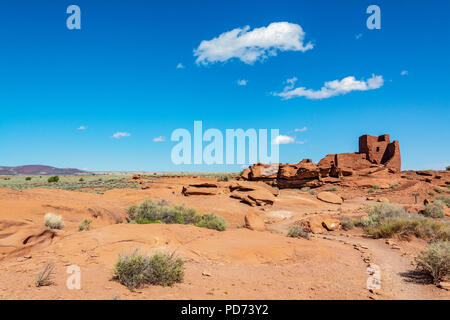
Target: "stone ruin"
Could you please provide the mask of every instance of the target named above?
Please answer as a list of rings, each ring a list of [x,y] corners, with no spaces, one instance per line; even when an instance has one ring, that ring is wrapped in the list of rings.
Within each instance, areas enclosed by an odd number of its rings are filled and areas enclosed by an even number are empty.
[[[321,159],[317,164],[313,163],[311,159],[304,159],[296,164],[273,164],[269,165],[258,163],[244,170],[241,174],[242,179],[253,181],[263,181],[271,185],[281,188],[318,187],[326,183],[332,183],[341,181],[343,177],[363,175],[368,175],[379,172],[392,173],[397,173],[401,171],[401,161],[399,145],[398,141],[390,142],[390,137],[387,133],[377,137],[376,136],[364,135],[359,137],[359,152],[349,153],[330,154]]]

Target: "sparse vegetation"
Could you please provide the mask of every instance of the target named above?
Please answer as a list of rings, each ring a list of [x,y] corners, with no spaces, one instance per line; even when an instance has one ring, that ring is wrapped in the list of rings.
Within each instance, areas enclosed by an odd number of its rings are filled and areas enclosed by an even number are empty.
[[[300,190],[300,191],[305,192],[306,192],[310,191],[310,187],[302,187]]]
[[[36,287],[47,286],[51,285],[53,283],[52,278],[53,280],[53,272],[54,268],[53,264],[49,263],[44,268],[37,276],[35,281],[35,285]]]
[[[418,269],[428,274],[432,279],[433,283],[437,284],[450,274],[450,241],[438,241],[431,244],[426,250],[422,251],[416,259],[415,259]]]
[[[52,176],[47,179],[48,183],[57,183],[59,180],[59,176]]]
[[[378,185],[372,185],[372,187],[371,188],[375,190],[380,189],[380,186]]]
[[[79,225],[79,231],[88,231],[90,230],[90,226],[92,222],[92,219],[86,218],[82,220]]]
[[[394,184],[393,184],[388,187],[391,189],[395,189],[398,185],[398,183]]]
[[[296,238],[300,237],[302,238],[309,239],[309,235],[308,232],[306,232],[302,226],[298,225],[294,225],[293,227],[292,225],[288,231],[287,236]]]
[[[317,191],[315,190],[311,190],[310,189],[309,194],[313,195],[317,195]]]
[[[26,177],[25,180],[27,181],[31,181],[32,178],[30,177]]]
[[[79,180],[79,182],[84,182],[84,179],[81,177]]]
[[[435,185],[434,190],[434,191],[438,193],[442,193],[445,191],[440,188],[441,187],[436,186]]]
[[[436,197],[435,201],[440,201],[446,205],[446,206],[450,208],[450,196],[444,195],[443,195]]]
[[[433,218],[443,218],[445,215],[443,206],[445,205],[442,201],[436,200],[435,200],[431,203],[427,204],[424,211],[423,212],[425,216]]]
[[[353,220],[348,217],[344,217],[341,221],[341,226],[343,230],[347,231],[353,229],[355,226]]]
[[[218,177],[217,180],[219,182],[224,182],[229,181],[230,177],[229,175],[222,175]]]
[[[433,196],[436,194],[432,191],[430,191],[429,190],[428,195]]]
[[[51,229],[63,229],[65,226],[63,221],[62,216],[56,215],[52,213],[47,213],[44,217],[45,225]]]
[[[184,275],[183,260],[179,258],[175,258],[173,254],[169,254],[158,252],[154,253],[151,257],[142,254],[135,250],[132,254],[126,255],[120,255],[113,269],[113,277],[131,290],[138,288],[146,284],[160,285],[165,286],[170,286],[177,282],[182,282]]]
[[[145,224],[159,223],[170,224],[192,224],[201,227],[213,229],[220,231],[226,230],[226,223],[222,218],[213,214],[197,215],[194,208],[187,208],[183,206],[171,205],[167,202],[163,200],[159,202],[155,202],[150,199],[146,199],[139,206],[133,205],[128,208],[128,219],[130,223]]]
[[[338,188],[336,186],[332,186],[334,187],[331,187],[324,189],[324,191],[329,192],[333,192],[338,191]]]

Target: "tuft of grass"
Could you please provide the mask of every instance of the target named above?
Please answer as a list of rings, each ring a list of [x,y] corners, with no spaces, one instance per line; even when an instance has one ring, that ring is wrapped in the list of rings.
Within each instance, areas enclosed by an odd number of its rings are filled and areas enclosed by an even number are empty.
[[[53,264],[49,263],[44,268],[37,276],[35,281],[35,285],[36,287],[47,286],[51,285],[53,283],[52,278],[53,280],[53,272],[54,268]]]
[[[226,230],[226,223],[224,219],[223,218],[213,214],[205,214],[201,216],[200,221],[198,221],[195,225],[198,227],[200,227],[222,231]]]
[[[398,183],[394,184],[393,184],[388,187],[391,189],[393,189],[397,187],[398,185]]]
[[[66,226],[65,225],[63,221],[62,216],[59,216],[52,213],[47,213],[44,217],[45,226],[46,226],[52,229],[62,229]]]
[[[60,178],[58,177],[60,176],[52,176],[47,179],[48,183],[54,183],[58,182]]]
[[[309,234],[304,229],[301,225],[293,225],[295,226],[291,226],[287,234],[288,237],[292,237],[296,238],[301,237],[307,239],[309,239]]]
[[[433,218],[443,218],[445,215],[443,206],[445,205],[442,201],[436,200],[435,200],[431,203],[427,204],[423,213],[425,216]]]
[[[342,217],[341,223],[342,229],[346,231],[353,229],[355,226],[353,220],[348,217],[344,217],[343,219]]]
[[[422,251],[419,255],[415,260],[418,269],[424,272],[429,275],[432,279],[434,284],[438,284],[438,283],[446,278],[450,273],[450,241],[438,241],[431,244],[426,250]]]
[[[79,231],[84,231],[84,230],[88,231],[90,230],[90,226],[92,222],[92,219],[88,218],[86,218],[82,220],[79,225]]]
[[[118,260],[113,268],[113,277],[121,283],[131,290],[138,288],[146,284],[160,285],[165,286],[170,286],[177,282],[182,282],[184,275],[183,260],[179,258],[175,258],[173,254],[169,254],[158,252],[155,253],[151,256],[143,255],[136,249],[132,254],[120,254]]]

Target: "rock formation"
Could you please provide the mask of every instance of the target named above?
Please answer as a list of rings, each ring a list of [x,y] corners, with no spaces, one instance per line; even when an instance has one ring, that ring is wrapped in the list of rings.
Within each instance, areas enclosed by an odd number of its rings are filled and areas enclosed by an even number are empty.
[[[351,153],[330,154],[326,156],[316,164],[310,159],[304,159],[296,164],[273,164],[269,165],[258,163],[244,170],[241,175],[244,180],[259,181],[263,181],[274,186],[281,188],[318,187],[326,183],[339,181],[343,177],[357,175],[364,175],[382,171],[384,170],[391,173],[401,172],[401,161],[399,145],[398,141],[390,142],[390,137],[387,133],[378,137],[374,136],[366,135],[359,137],[359,152]]]

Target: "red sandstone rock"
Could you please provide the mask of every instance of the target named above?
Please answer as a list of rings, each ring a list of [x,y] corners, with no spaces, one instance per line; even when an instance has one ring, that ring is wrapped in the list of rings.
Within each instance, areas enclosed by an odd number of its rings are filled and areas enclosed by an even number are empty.
[[[342,204],[343,201],[341,197],[331,192],[324,191],[317,194],[317,198],[325,202],[336,204]]]
[[[245,216],[245,227],[251,230],[258,231],[265,231],[265,227],[264,220],[254,209],[250,209],[246,215]]]

